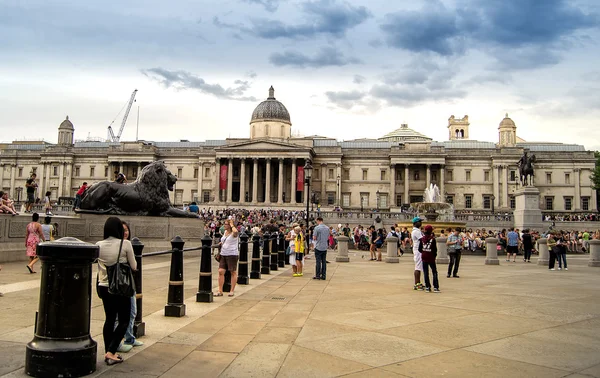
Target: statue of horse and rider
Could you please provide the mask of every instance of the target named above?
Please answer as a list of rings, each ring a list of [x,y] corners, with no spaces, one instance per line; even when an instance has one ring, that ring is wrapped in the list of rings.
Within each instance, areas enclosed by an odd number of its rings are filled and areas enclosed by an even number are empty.
[[[519,175],[522,186],[533,186],[534,182],[534,165],[533,165],[536,160],[535,154],[528,155],[526,150],[523,155],[520,159],[517,164],[519,168]]]

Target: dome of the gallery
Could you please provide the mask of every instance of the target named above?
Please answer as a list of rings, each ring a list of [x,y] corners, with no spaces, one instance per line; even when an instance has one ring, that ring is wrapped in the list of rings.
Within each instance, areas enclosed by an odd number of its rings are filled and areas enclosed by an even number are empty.
[[[253,111],[250,124],[257,121],[279,121],[284,123],[291,124],[290,116],[288,111],[284,105],[280,102],[275,99],[274,94],[274,88],[271,86],[269,90],[269,97],[264,101],[259,104]]]

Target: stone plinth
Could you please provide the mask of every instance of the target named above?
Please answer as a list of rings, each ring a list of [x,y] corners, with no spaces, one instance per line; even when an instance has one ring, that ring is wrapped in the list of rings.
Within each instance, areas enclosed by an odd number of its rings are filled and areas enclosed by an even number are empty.
[[[590,240],[589,243],[589,253],[590,255],[588,265],[590,267],[600,267],[600,240]]]
[[[487,238],[485,239],[486,245],[486,254],[485,265],[499,265],[499,261],[498,257],[497,248],[498,239],[496,238]]]
[[[391,236],[386,239],[387,245],[387,255],[385,259],[386,264],[387,263],[399,263],[398,250],[398,238],[396,237]]]
[[[518,189],[514,194],[515,198],[515,209],[513,213],[514,227],[520,230],[527,228],[540,231],[544,228],[542,220],[542,214],[540,208],[540,191],[535,187],[529,186]]]
[[[338,253],[336,257],[336,262],[349,262],[348,252],[348,248],[349,238],[345,236],[342,235],[337,237],[338,245]]]
[[[439,264],[449,264],[449,257],[447,253],[447,244],[446,246],[447,238],[445,237],[438,237],[437,239],[436,237],[437,250],[437,254],[436,263]]]
[[[549,250],[546,238],[540,238],[537,243],[538,243],[538,251],[539,255],[537,264],[540,265],[548,266],[549,262]]]

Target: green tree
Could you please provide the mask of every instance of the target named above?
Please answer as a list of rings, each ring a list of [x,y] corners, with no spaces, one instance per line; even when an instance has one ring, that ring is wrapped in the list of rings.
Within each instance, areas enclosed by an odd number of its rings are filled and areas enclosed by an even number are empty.
[[[595,168],[590,178],[592,182],[592,188],[597,191],[596,192],[596,198],[597,206],[596,208],[598,209],[600,205],[600,151],[595,151],[594,155],[596,159]]]

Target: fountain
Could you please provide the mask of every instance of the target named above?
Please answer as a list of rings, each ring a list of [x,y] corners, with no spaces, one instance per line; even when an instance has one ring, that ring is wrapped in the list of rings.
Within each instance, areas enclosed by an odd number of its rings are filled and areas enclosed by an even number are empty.
[[[446,222],[454,222],[454,210],[452,204],[446,203],[437,185],[430,184],[430,186],[424,190],[423,202],[412,203],[411,205],[416,211],[418,215],[425,218],[429,222],[435,222],[439,220]]]

